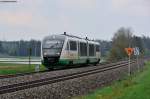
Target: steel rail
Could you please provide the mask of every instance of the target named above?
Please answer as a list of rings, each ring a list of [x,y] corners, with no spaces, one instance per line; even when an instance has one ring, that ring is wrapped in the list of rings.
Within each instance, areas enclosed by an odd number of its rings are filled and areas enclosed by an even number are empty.
[[[29,72],[23,73],[11,74],[4,75],[0,75],[0,79],[10,78],[22,76],[35,74],[39,73],[43,73],[50,72],[49,70],[42,70],[44,71],[40,71],[36,72],[37,71],[33,72]]]
[[[0,75],[0,79],[2,79],[9,78],[22,76],[35,74],[39,73],[50,72],[49,70],[43,70],[45,71],[31,72],[24,73],[10,74],[4,75]],[[120,62],[116,62],[112,63],[106,62],[98,64],[98,66],[96,67],[94,68],[97,68],[99,66],[101,66],[100,69],[102,66],[106,66],[104,67],[114,65],[122,64],[128,61],[118,61]],[[87,67],[89,66],[84,66]],[[82,65],[82,67],[83,67],[83,66]],[[79,68],[79,67],[78,66],[78,68]],[[70,68],[69,67],[69,69],[70,69]],[[63,68],[63,70],[64,70],[64,69]],[[93,69],[92,68],[92,70],[93,70]]]
[[[89,75],[98,73],[103,72],[110,70],[116,69],[121,67],[129,65],[128,64],[128,62],[124,62],[126,63],[123,63],[116,65],[115,64],[109,67],[97,68],[98,69],[89,70],[82,72],[75,73],[64,75],[54,77],[48,78],[37,80],[26,82],[14,84],[5,86],[1,86],[0,89],[0,94],[10,93],[13,92],[26,89],[40,86],[54,83],[67,80],[81,77]],[[132,61],[131,64],[135,63],[135,61]]]

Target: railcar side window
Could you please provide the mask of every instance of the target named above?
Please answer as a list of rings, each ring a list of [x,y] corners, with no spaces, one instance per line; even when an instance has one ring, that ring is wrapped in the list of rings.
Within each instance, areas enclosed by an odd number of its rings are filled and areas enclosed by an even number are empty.
[[[70,50],[75,51],[77,50],[77,42],[75,41],[70,41]]]
[[[87,56],[87,44],[85,43],[80,43],[80,56]]]
[[[96,52],[100,52],[100,46],[98,45],[96,45]]]
[[[93,46],[93,44],[89,44],[89,56],[95,56],[94,44]]]

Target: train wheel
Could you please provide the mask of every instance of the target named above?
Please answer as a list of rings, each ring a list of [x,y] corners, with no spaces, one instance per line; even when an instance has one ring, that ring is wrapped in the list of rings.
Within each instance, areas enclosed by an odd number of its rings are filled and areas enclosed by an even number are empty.
[[[69,61],[69,65],[73,65],[73,61]]]
[[[49,72],[50,71],[54,70],[54,68],[52,67],[48,67]]]
[[[97,66],[97,62],[93,64],[95,65],[93,66]]]
[[[89,64],[90,62],[88,58],[86,61],[86,64]]]
[[[100,63],[100,59],[99,58],[97,63]]]
[[[97,66],[98,63],[99,65],[100,59],[98,59],[98,60],[95,64],[94,62],[94,66]]]

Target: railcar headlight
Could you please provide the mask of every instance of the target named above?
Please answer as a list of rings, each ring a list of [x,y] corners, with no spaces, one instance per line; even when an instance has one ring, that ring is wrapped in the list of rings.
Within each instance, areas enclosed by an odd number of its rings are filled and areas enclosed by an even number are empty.
[[[60,55],[59,51],[58,53],[55,54]]]
[[[45,53],[44,51],[44,55],[47,55],[46,51]]]

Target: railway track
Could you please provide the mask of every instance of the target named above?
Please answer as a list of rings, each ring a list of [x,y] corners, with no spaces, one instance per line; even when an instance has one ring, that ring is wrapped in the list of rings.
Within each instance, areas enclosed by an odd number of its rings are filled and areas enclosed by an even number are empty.
[[[9,78],[22,76],[35,74],[39,73],[50,72],[49,70],[43,70],[45,71],[32,72],[23,73],[13,74],[4,75],[0,75],[0,79],[2,79]],[[99,66],[112,65],[116,64],[114,65],[118,64],[126,62],[127,61],[122,61],[118,62],[115,62],[110,64],[109,62],[104,62],[97,65]]]
[[[45,71],[32,72],[23,73],[13,74],[4,75],[0,75],[0,79],[10,78],[13,77],[17,77],[21,76],[30,75],[38,73],[51,72],[48,70],[43,70]],[[108,62],[106,62],[98,64],[99,66],[104,65],[111,64]],[[115,64],[119,63],[120,65],[120,63],[121,62],[121,63],[125,62],[126,61],[121,61],[120,62],[118,62],[111,63],[112,65]],[[0,62],[2,62],[1,60]],[[23,60],[22,62],[24,62]],[[57,70],[59,70],[58,68]],[[10,62],[10,61],[9,60],[9,62]],[[20,61],[19,60],[19,62],[20,62]]]
[[[15,84],[13,84],[5,86],[1,86],[0,89],[0,94],[10,93],[13,92],[26,89],[40,86],[54,83],[67,80],[81,77],[86,76],[92,74],[94,74],[106,71],[111,70],[125,66],[129,65],[128,64],[128,62],[127,61],[123,61],[123,62],[114,63],[110,64],[108,64],[102,67],[100,65],[100,67],[85,71],[75,73],[64,75],[53,77],[42,79],[32,81],[19,83]],[[135,63],[135,61],[132,61],[131,64]]]
[[[45,71],[32,72],[23,73],[13,74],[1,75],[0,74],[0,79],[2,79],[9,78],[22,76],[35,74],[39,73],[50,72],[47,70],[43,70]]]

